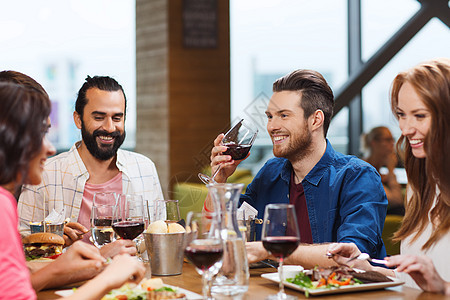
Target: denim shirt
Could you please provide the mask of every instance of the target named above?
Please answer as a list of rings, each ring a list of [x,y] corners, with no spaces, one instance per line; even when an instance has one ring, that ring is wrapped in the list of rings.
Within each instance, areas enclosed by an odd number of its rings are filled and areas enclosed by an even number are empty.
[[[356,244],[361,252],[366,252],[372,257],[386,257],[386,251],[381,236],[385,220],[388,202],[378,172],[369,164],[353,156],[345,155],[335,151],[327,139],[326,151],[320,160],[302,181],[306,199],[313,240],[314,243],[338,242],[352,242]],[[270,203],[289,203],[289,185],[292,166],[286,158],[272,158],[264,165],[247,188],[245,193],[240,198],[241,204],[245,201],[258,210],[258,218],[263,219],[265,206]],[[261,239],[262,225],[256,225],[256,232],[257,240]]]

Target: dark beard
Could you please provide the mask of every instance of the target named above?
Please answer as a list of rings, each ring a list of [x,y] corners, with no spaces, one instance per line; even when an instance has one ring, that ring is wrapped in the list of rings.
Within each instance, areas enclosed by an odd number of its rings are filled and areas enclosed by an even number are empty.
[[[287,149],[275,151],[274,147],[274,156],[279,157],[283,157],[287,159],[292,162],[301,160],[307,156],[311,153],[312,137],[311,133],[309,132],[307,127],[305,126],[303,131],[301,135],[294,140],[292,142],[287,148]]]
[[[119,148],[124,141],[125,137],[125,132],[121,135],[119,131],[115,131],[111,133],[105,132],[107,131],[97,129],[91,134],[86,130],[83,120],[81,123],[81,129],[82,139],[88,150],[95,158],[105,161],[110,159],[116,155]],[[113,145],[105,145],[99,146],[96,140],[96,136],[109,136],[115,139]]]

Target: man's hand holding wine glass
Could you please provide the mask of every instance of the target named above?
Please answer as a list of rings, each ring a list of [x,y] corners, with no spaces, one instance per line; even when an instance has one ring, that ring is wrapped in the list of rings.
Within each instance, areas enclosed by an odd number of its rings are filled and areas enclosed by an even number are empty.
[[[224,137],[224,134],[220,134],[214,141],[214,146],[211,152],[211,165],[212,173],[216,172],[216,171],[220,164],[220,169],[214,178],[216,182],[221,183],[225,183],[228,177],[232,175],[235,171],[237,167],[241,162],[243,160],[233,160],[232,156],[225,153],[229,148],[221,143]],[[250,154],[249,152],[244,159]]]
[[[210,176],[200,173],[198,175],[201,180],[206,184],[215,182],[220,183],[224,183],[229,176],[234,172],[238,164],[243,160],[248,157],[249,153],[258,133],[258,129],[252,124],[242,119],[238,123],[233,126],[226,134],[221,134],[215,139],[213,148],[211,152],[211,159],[212,175]],[[224,166],[228,170],[221,170]]]

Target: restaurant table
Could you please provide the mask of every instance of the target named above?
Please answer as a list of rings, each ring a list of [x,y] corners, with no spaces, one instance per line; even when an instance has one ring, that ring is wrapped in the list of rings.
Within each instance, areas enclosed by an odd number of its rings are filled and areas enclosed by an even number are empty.
[[[386,300],[409,299],[431,300],[446,299],[450,298],[443,295],[424,292],[419,290],[402,286],[377,290],[317,296],[311,296],[308,298],[313,300],[318,299],[338,299],[345,300],[368,299]],[[275,272],[274,268],[260,268],[258,269],[250,269],[250,274],[249,289],[243,299],[263,299],[268,295],[278,293],[278,284],[261,277],[261,274]],[[201,277],[190,263],[184,263],[183,268],[183,274],[174,276],[152,276],[162,278],[164,283],[170,285],[177,286],[196,293],[201,294],[202,290],[201,281]],[[60,298],[54,292],[59,289],[53,290],[45,290],[38,293],[38,300],[56,299]],[[300,299],[307,299],[302,292],[285,288],[286,293],[292,295],[296,296]]]

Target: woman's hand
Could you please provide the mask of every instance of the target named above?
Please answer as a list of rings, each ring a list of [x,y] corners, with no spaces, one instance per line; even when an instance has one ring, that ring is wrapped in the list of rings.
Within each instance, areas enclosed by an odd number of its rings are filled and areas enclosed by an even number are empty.
[[[127,254],[121,254],[116,256],[115,256],[111,263],[97,276],[76,290],[74,294],[63,299],[77,300],[80,299],[90,300],[99,299],[112,289],[118,288],[127,282],[139,283],[145,275],[145,268],[143,264],[134,257]]]
[[[403,272],[409,274],[417,284],[420,287],[425,291],[446,294],[446,291],[449,295],[450,293],[449,283],[445,282],[440,276],[437,272],[431,259],[425,256],[405,255],[398,255],[389,257],[385,258],[388,262],[386,265],[389,267],[398,267],[395,269],[399,272]]]
[[[86,280],[90,279],[99,273],[103,268],[103,263],[105,262],[105,258],[101,256],[99,250],[95,247],[81,241],[78,241],[68,248],[66,252],[44,267],[31,274],[31,279],[33,288],[38,291],[45,287],[46,288],[59,287],[67,284]]]
[[[127,254],[121,254],[115,256],[110,264],[105,268],[103,272],[98,275],[95,280],[105,285],[110,289],[120,288],[124,283],[128,282],[139,283],[145,275],[145,268],[142,262],[141,262],[135,257],[133,257]]]
[[[88,268],[94,268],[101,269],[103,262],[104,264],[105,259],[100,253],[98,249],[94,246],[88,244],[81,241],[76,241],[71,247],[67,248],[67,251],[57,258],[53,264],[59,266],[65,271],[69,270],[74,271],[82,270]]]

